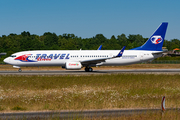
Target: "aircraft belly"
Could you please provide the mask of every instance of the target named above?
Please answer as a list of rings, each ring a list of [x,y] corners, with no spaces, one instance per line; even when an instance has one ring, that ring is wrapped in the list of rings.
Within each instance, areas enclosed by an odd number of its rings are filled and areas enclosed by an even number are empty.
[[[112,66],[126,65],[131,64],[138,63],[142,62],[138,59],[129,59],[115,58],[117,59],[106,60],[106,62],[103,62],[102,66],[103,65],[108,65],[106,66],[114,65]]]

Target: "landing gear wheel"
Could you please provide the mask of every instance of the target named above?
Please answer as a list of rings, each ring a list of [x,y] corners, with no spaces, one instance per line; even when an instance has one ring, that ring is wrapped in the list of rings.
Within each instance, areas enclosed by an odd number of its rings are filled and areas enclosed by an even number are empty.
[[[94,70],[90,67],[86,67],[85,70],[87,72],[92,72]]]
[[[21,68],[19,68],[18,72],[22,72]]]
[[[91,68],[89,68],[89,72],[92,72],[94,70]]]

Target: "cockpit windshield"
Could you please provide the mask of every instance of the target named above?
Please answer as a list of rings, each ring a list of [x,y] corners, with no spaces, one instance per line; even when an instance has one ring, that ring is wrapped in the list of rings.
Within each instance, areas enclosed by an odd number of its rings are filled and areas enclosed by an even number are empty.
[[[12,55],[9,57],[16,57],[16,55]]]

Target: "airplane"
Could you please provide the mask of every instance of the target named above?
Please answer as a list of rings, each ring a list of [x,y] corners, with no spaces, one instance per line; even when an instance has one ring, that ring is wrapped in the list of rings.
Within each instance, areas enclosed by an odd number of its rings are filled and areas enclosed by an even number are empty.
[[[61,67],[66,69],[67,70],[78,70],[84,67],[86,72],[91,72],[93,71],[92,67],[99,66],[119,66],[133,64],[139,63],[155,59],[156,58],[161,57],[163,53],[162,48],[167,28],[168,24],[167,22],[164,22],[160,24],[160,25],[151,36],[142,46],[128,50],[124,50],[125,46],[120,50],[67,50],[42,50],[24,51],[15,53],[11,55],[11,56],[4,59],[4,62],[8,64],[13,65],[14,68],[19,68],[18,72],[22,72],[21,67],[26,66],[61,66]]]

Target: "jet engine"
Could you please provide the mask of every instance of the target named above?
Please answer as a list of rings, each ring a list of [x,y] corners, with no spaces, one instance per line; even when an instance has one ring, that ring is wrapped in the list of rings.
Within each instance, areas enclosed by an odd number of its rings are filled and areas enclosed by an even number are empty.
[[[75,70],[78,69],[76,70],[81,69],[81,65],[82,66],[80,62],[66,62],[66,64],[65,68],[68,70]]]

